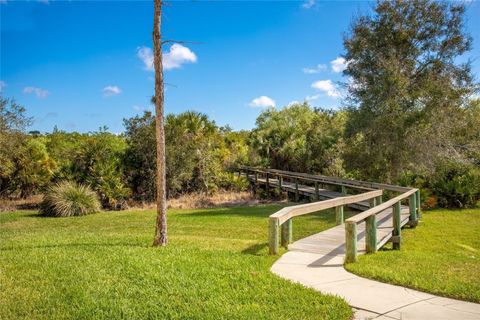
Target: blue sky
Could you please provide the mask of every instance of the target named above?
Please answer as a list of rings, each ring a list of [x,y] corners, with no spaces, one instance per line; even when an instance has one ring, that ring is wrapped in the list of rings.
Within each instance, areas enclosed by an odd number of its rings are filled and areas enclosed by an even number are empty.
[[[359,1],[317,2],[311,0],[306,2],[237,2],[231,1],[209,2],[172,2],[164,9],[163,28],[164,38],[193,42],[164,48],[166,55],[166,113],[177,113],[187,110],[194,110],[206,113],[220,125],[228,124],[235,129],[251,129],[263,107],[275,103],[276,107],[307,99],[314,106],[337,108],[341,106],[341,95],[336,86],[339,81],[346,81],[341,76],[342,62],[339,58],[343,52],[342,35],[347,31],[353,16],[370,12],[372,3]],[[151,40],[153,4],[149,1],[21,1],[0,0],[1,33],[0,84],[3,97],[14,97],[36,121],[30,130],[51,131],[55,124],[62,130],[83,132],[94,131],[105,125],[113,132],[118,133],[124,131],[122,119],[152,109],[149,101],[154,88],[153,73],[149,67],[149,50],[152,46]],[[473,49],[465,58],[472,58],[474,75],[480,73],[480,2],[467,2],[467,27],[474,40]]]

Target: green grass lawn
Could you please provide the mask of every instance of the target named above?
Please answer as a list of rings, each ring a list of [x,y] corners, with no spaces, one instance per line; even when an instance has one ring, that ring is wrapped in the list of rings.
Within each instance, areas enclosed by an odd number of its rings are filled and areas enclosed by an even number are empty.
[[[44,218],[31,211],[0,214],[0,319],[255,319],[351,319],[352,311],[342,299],[325,295],[278,278],[269,272],[269,268],[278,257],[267,256],[268,215],[278,210],[279,206],[198,210],[169,210],[169,245],[165,248],[152,248],[151,244],[153,239],[155,215],[153,211],[104,212],[89,216],[65,218]],[[294,237],[300,238],[333,226],[335,222],[333,211],[304,217],[294,220]]]
[[[357,263],[347,265],[346,269],[361,276],[417,289],[431,293],[480,303],[480,208],[471,210],[436,210],[424,212],[421,222],[416,229],[403,229],[402,234],[402,246],[401,251],[383,250],[373,255],[361,255]]]

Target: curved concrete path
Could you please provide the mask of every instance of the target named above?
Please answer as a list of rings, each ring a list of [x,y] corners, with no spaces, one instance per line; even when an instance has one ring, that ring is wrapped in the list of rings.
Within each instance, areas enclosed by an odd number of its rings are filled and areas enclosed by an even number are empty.
[[[480,319],[480,304],[439,297],[426,293],[402,287],[362,278],[346,271],[343,267],[343,255],[329,255],[297,251],[288,251],[272,266],[272,272],[283,278],[297,282],[321,292],[338,295],[346,300],[355,310],[355,319],[396,319],[407,320],[411,319],[454,320],[467,320]]]
[[[300,283],[307,287],[323,292],[337,295],[345,299],[355,310],[355,319],[399,319],[403,320],[416,319],[431,319],[440,320],[444,319],[455,320],[467,320],[480,319],[480,304],[439,297],[427,293],[362,278],[346,271],[343,267],[343,254],[331,255],[298,251],[289,251],[273,264],[271,271],[283,278]]]
[[[414,290],[362,278],[346,271],[343,267],[344,257],[343,253],[333,254],[326,254],[301,251],[289,251],[272,265],[271,271],[281,277],[292,281],[297,282],[321,292],[337,295],[345,299],[355,310],[355,319],[395,319],[408,320],[412,319],[453,320],[480,320],[480,304],[473,303],[440,297]]]

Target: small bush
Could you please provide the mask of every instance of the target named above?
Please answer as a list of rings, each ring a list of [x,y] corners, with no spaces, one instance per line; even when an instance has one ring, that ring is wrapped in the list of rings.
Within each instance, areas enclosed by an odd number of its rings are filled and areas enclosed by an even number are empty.
[[[421,204],[424,209],[433,209],[438,205],[436,196],[432,194],[431,183],[432,176],[424,172],[419,172],[405,171],[400,175],[394,183],[401,186],[418,188],[420,191],[420,197],[422,200]],[[387,195],[387,198],[396,196],[396,193],[391,193],[393,194]]]
[[[431,181],[431,187],[433,194],[437,197],[437,202],[440,207],[453,208],[462,208],[475,207],[477,202],[480,198],[480,169],[473,165],[458,163],[449,161],[440,164],[437,168],[436,172]]]
[[[220,189],[222,189],[230,191],[235,191],[239,192],[248,190],[250,184],[248,180],[243,176],[239,177],[232,172],[220,172],[218,175],[218,179],[217,184]]]
[[[100,208],[100,204],[98,199],[96,193],[87,186],[74,183],[74,182],[65,181],[55,185],[48,189],[40,206],[40,212],[47,216],[61,217],[76,216],[81,216],[93,213],[98,212]]]

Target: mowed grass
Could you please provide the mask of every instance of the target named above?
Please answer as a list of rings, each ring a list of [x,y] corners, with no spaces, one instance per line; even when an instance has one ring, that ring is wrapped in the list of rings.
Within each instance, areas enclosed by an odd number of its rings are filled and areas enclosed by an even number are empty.
[[[405,228],[402,232],[402,247],[400,251],[388,250],[383,250],[373,255],[361,255],[357,263],[346,265],[346,269],[361,276],[417,289],[439,295],[480,303],[480,208],[470,210],[436,210],[424,212],[419,226],[414,229]]]
[[[278,257],[269,256],[267,246],[268,215],[278,210],[279,206],[271,205],[258,207],[198,210],[170,210],[168,214],[169,224],[169,245],[164,248],[151,248],[154,231],[155,212],[148,211],[104,212],[88,216],[63,218],[45,218],[32,211],[0,213],[0,319],[304,319],[351,319],[352,311],[343,299],[325,295],[281,279],[270,273],[269,268]],[[294,236],[298,238],[329,228],[335,224],[334,213],[330,211],[294,220]]]

